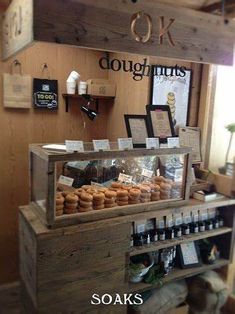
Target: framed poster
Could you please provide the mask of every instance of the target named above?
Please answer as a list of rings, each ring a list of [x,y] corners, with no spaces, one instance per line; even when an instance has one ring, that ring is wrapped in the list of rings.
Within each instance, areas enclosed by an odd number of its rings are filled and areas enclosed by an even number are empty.
[[[178,246],[178,249],[180,261],[180,266],[183,268],[189,268],[199,266],[201,266],[200,252],[198,247],[197,243],[193,241],[194,242],[189,242],[183,243]]]
[[[184,68],[183,72],[178,72],[172,67],[165,67],[156,65],[152,67],[151,86],[151,100],[153,105],[169,105],[173,123],[176,132],[179,127],[184,127],[187,125],[188,115],[188,107],[190,94],[192,71]],[[161,69],[164,68],[164,75],[162,75]]]
[[[151,137],[159,137],[160,143],[166,143],[168,137],[173,137],[175,134],[171,115],[169,106],[161,105],[147,105],[146,108],[147,113],[150,127]]]
[[[124,115],[125,122],[127,131],[127,136],[132,138],[133,143],[133,147],[145,147],[146,145],[146,138],[148,138],[150,134],[150,130],[148,120],[146,115]]]
[[[194,163],[198,163],[202,161],[201,152],[201,135],[200,128],[196,127],[180,127],[179,130],[179,136],[180,146],[191,147],[192,149],[192,162]]]
[[[57,80],[43,79],[34,78],[33,81],[33,94],[34,108],[41,109],[48,109],[53,110],[58,109],[58,82]]]

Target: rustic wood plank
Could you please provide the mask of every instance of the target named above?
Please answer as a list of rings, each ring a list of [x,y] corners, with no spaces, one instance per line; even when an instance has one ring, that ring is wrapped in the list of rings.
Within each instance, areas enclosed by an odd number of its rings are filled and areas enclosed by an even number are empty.
[[[126,2],[119,0],[110,8],[110,1],[106,0],[91,1],[81,0],[71,1],[53,0],[49,2],[44,0],[38,0],[34,2],[34,36],[35,40],[60,43],[111,51],[116,51],[134,53],[146,55],[181,59],[207,63],[226,64],[232,64],[233,60],[233,54],[232,33],[234,29],[234,23],[231,21],[229,25],[225,25],[220,17],[184,8],[170,6],[151,0],[147,3],[144,1],[139,1],[134,4],[130,1]],[[138,11],[143,11],[151,16],[153,21],[153,26],[151,39],[145,43],[141,43],[134,40],[131,35],[130,26],[131,16]],[[175,43],[174,47],[170,46],[165,35],[162,45],[159,45],[159,17],[164,15],[166,26],[170,18],[174,19],[174,23],[169,29]],[[138,32],[142,34],[146,34],[146,23],[138,23]],[[45,14],[45,7],[50,14]]]
[[[3,314],[20,314],[20,284],[18,281],[9,284],[5,284],[0,286],[0,313]]]

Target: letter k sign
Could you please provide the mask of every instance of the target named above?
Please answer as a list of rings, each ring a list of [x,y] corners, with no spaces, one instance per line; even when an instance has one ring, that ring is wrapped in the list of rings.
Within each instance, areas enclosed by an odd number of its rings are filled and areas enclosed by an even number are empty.
[[[165,33],[167,33],[167,37],[170,44],[170,45],[175,46],[174,42],[173,41],[172,37],[169,31],[170,26],[172,25],[175,20],[176,19],[170,18],[168,25],[165,28],[164,25],[164,16],[160,16],[160,18],[159,16],[160,20],[159,37],[159,44],[162,45],[163,43],[163,37]]]

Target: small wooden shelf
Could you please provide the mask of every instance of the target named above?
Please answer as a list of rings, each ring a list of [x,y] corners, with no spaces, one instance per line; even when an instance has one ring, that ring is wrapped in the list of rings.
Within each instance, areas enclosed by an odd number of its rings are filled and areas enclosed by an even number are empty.
[[[229,260],[224,259],[220,259],[215,262],[215,263],[210,265],[204,264],[202,266],[185,269],[179,269],[177,268],[172,270],[169,274],[169,275],[163,278],[163,282],[164,284],[175,280],[179,280],[191,277],[207,271],[210,270],[219,268],[225,266],[229,264]],[[148,290],[155,289],[153,288],[157,288],[160,286],[157,284],[147,284],[143,282],[139,283],[129,283],[129,293],[142,292]]]
[[[100,100],[114,100],[115,97],[103,96],[95,96],[87,94],[82,95],[76,94],[62,94],[62,95],[65,100],[66,108],[66,112],[68,112],[69,102],[70,99],[76,99],[81,103],[83,104],[86,103],[91,100],[95,101],[96,106],[98,106]]]
[[[190,189],[190,193],[191,195],[195,192],[201,190],[205,190],[209,191],[212,186],[213,185],[209,182],[204,180],[198,179],[196,179],[196,183],[192,185],[191,185]]]
[[[160,241],[146,245],[141,246],[139,247],[135,247],[131,248],[129,252],[130,256],[138,255],[140,254],[149,252],[165,248],[178,245],[187,242],[192,241],[196,241],[202,239],[216,236],[231,232],[232,232],[232,228],[227,227],[223,227],[221,228],[209,231],[202,232],[197,234],[192,234],[183,236],[180,238],[178,238],[170,240]]]

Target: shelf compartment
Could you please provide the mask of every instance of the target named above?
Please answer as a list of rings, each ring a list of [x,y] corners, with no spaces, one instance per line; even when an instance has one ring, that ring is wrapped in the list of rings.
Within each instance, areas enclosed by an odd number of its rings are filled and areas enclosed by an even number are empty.
[[[179,280],[191,277],[207,271],[219,268],[225,266],[229,264],[229,260],[224,259],[220,259],[215,262],[215,263],[210,265],[204,264],[202,266],[185,269],[175,269],[170,272],[169,275],[163,278],[163,284],[176,280]],[[137,284],[131,283],[129,283],[129,293],[143,292],[144,291],[153,289],[159,287],[159,284],[147,284],[143,282]]]
[[[222,227],[216,230],[206,231],[197,234],[193,234],[182,236],[182,237],[169,240],[160,241],[153,243],[144,245],[139,247],[135,247],[131,248],[129,252],[130,256],[133,256],[138,255],[144,253],[150,252],[161,249],[178,245],[187,242],[195,241],[224,234],[232,232],[232,228],[226,227]]]

